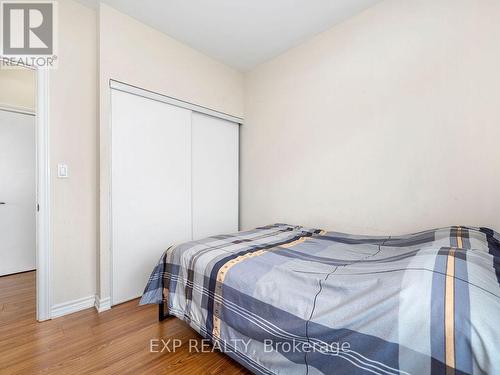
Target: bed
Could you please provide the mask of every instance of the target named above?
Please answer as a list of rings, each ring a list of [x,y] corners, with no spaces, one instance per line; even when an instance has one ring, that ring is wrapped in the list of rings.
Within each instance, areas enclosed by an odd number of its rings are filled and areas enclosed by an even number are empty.
[[[500,235],[489,228],[449,227],[400,236],[359,236],[285,224],[275,224],[252,230],[217,236],[173,246],[166,251],[153,271],[141,300],[141,304],[160,304],[160,319],[171,314],[185,321],[196,331],[234,359],[253,372],[261,374],[500,374],[500,323]]]

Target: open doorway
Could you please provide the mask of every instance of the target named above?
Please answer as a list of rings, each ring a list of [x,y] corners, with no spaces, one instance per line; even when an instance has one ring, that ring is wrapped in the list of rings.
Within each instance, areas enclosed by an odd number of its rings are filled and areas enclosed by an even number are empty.
[[[36,237],[35,244],[36,261],[35,266],[36,272],[29,274],[31,278],[36,279],[35,306],[28,304],[31,309],[36,308],[36,320],[41,321],[51,319],[51,266],[51,208],[50,172],[49,153],[50,146],[49,133],[49,70],[29,66],[6,66],[10,60],[0,55],[0,111],[8,117],[8,113],[31,116],[34,120],[35,140],[34,150],[35,154],[35,207],[30,207],[30,216],[34,209],[36,219],[34,232]],[[0,294],[0,313],[5,312],[5,302]],[[0,227],[0,240],[8,231],[8,226]],[[10,204],[4,197],[0,197],[0,201],[6,204],[0,205],[1,210]],[[0,181],[1,187],[11,181],[2,175]],[[0,263],[4,263],[4,254],[3,251],[0,255]],[[11,267],[2,272],[15,272]],[[11,215],[7,214],[5,219],[8,224]],[[28,285],[34,285],[34,280],[28,280]],[[1,161],[9,159],[8,153],[6,158],[2,157]],[[0,241],[0,247],[7,245]],[[16,288],[9,281],[10,288]],[[19,304],[20,298],[15,303]],[[0,292],[4,288],[0,286]],[[6,251],[7,257],[10,252]],[[14,280],[14,285],[18,282]]]
[[[4,306],[9,307],[11,289],[17,289],[23,292],[26,303],[22,305],[23,311],[17,311],[19,304],[11,306],[9,310],[17,315],[29,314],[36,318],[36,283],[37,253],[36,244],[37,234],[36,223],[37,201],[37,189],[36,92],[36,70],[24,67],[3,67],[0,72],[0,139],[0,298]]]

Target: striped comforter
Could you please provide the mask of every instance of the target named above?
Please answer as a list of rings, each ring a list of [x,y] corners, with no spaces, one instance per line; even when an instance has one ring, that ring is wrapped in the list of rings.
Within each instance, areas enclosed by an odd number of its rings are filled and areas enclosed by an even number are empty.
[[[167,302],[170,314],[184,320],[215,345],[254,373],[265,374],[500,374],[500,234],[486,228],[452,227],[393,237],[359,236],[283,224],[277,224],[239,233],[216,236],[171,247],[164,253],[152,274],[141,300],[142,304]]]

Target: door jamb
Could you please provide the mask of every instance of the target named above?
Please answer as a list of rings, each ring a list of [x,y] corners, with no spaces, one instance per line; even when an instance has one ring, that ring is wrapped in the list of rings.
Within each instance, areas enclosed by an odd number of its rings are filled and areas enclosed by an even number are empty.
[[[43,321],[51,319],[52,286],[51,281],[52,240],[51,213],[50,162],[49,113],[49,71],[45,69],[30,67],[36,71],[36,141],[37,163],[36,167],[37,175],[37,192],[36,241],[37,245],[36,258],[36,316],[38,321]]]

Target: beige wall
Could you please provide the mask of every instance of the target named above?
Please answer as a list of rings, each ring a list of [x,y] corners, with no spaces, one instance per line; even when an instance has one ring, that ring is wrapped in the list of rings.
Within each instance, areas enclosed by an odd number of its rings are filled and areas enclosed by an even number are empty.
[[[500,153],[497,143],[500,135],[500,76],[497,71],[500,64],[500,4],[492,0],[452,0],[433,1],[388,0],[250,72],[246,77],[245,125],[242,129],[242,223],[245,228],[270,222],[283,221],[352,232],[397,233],[450,224],[488,225],[499,229]],[[53,215],[53,305],[92,295],[97,291],[103,297],[109,296],[108,159],[109,131],[109,77],[239,116],[243,115],[243,86],[241,74],[106,6],[100,9],[100,31],[98,40],[96,11],[69,0],[60,0],[59,5],[59,68],[50,72],[50,118]],[[70,179],[56,179],[57,162],[66,162],[70,168]],[[101,137],[101,168],[99,173],[98,130]],[[101,263],[101,281],[96,283],[96,265]],[[101,200],[100,224],[98,220],[99,195]],[[98,240],[99,224],[105,229]],[[97,241],[101,250],[96,260]],[[97,191],[100,172],[101,190]]]
[[[129,17],[101,3],[100,12],[99,68],[100,72],[100,188],[100,276],[98,294],[102,299],[110,296],[110,244],[109,221],[109,148],[110,100],[109,79],[117,80],[236,116],[243,117],[243,75],[234,70]]]
[[[53,241],[52,258],[52,305],[94,295],[96,288],[97,173],[97,31],[97,12],[70,0],[58,0],[59,19],[59,60],[57,69],[50,71],[49,83],[50,89],[50,110],[49,114],[51,171]],[[57,165],[60,161],[69,165],[69,179],[57,179]]]
[[[256,69],[246,75],[246,124],[242,129],[242,223],[244,228],[280,221],[315,226],[333,230],[361,233],[399,233],[454,224],[490,226],[500,230],[500,148],[498,144],[500,135],[500,2],[493,0],[387,0]]]
[[[35,74],[34,70],[22,68],[18,68],[16,69],[0,69],[0,106],[8,106],[35,111]]]

